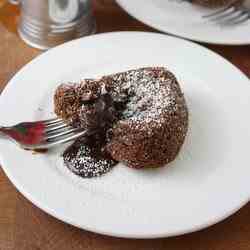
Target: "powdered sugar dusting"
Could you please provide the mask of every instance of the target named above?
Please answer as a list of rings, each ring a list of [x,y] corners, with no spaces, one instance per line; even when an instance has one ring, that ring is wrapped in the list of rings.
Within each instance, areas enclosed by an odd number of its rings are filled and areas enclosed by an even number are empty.
[[[78,140],[65,150],[63,154],[64,164],[74,173],[82,177],[88,178],[101,176],[111,170],[111,169],[117,162],[111,158],[110,158],[108,154],[102,151],[102,147],[105,141],[97,135],[92,135],[90,137]]]
[[[161,126],[165,119],[166,113],[173,113],[178,109],[177,105],[183,105],[184,101],[182,94],[176,83],[176,79],[172,73],[163,68],[145,68],[146,69],[132,70],[112,76],[112,82],[113,88],[111,92],[115,101],[121,102],[126,101],[126,107],[122,113],[122,119],[126,120],[130,125],[148,129],[148,127],[152,128]]]

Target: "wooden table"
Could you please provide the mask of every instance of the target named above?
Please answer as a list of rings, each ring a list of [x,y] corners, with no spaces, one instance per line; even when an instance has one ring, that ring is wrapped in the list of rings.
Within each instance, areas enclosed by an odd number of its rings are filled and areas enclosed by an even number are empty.
[[[79,250],[83,249],[94,250],[102,249],[103,250],[134,250],[177,250],[181,249],[186,250],[250,250],[250,203],[244,207],[234,215],[222,222],[216,225],[202,231],[178,237],[152,240],[132,240],[115,238],[99,235],[75,228],[57,220],[37,208],[24,198],[13,186],[0,168],[0,250]],[[19,13],[18,8],[5,3],[0,0],[0,90],[2,90],[9,80],[22,66],[42,52],[29,47],[20,40],[16,33],[16,25]],[[154,31],[154,30],[137,21],[128,15],[123,11],[111,0],[97,0],[93,3],[98,26],[98,32],[104,32],[121,30]],[[240,46],[236,47],[224,46],[204,45],[222,55],[238,67],[246,74],[250,77],[250,46]]]

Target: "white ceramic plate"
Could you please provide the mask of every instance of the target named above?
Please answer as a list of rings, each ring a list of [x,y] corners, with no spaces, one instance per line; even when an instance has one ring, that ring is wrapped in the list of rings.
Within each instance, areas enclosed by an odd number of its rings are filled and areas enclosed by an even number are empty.
[[[85,179],[76,176],[63,166],[60,154],[64,147],[60,147],[47,154],[35,154],[20,149],[11,142],[0,140],[0,159],[5,172],[20,192],[31,201],[46,212],[66,222],[91,231],[116,236],[136,238],[151,238],[178,235],[201,229],[226,218],[248,202],[250,195],[249,182],[250,178],[249,157],[250,125],[249,111],[250,107],[250,89],[249,80],[237,69],[221,57],[206,49],[190,42],[160,34],[134,32],[120,32],[92,36],[70,42],[48,51],[35,59],[18,72],[7,86],[0,98],[0,116],[2,125],[14,124],[21,121],[53,117],[52,96],[57,85],[68,80],[77,80],[147,66],[166,66],[176,75],[185,93],[190,113],[190,127],[185,143],[177,159],[167,167],[151,170],[134,170],[120,164],[101,178]]]
[[[159,30],[168,33],[178,36],[197,41],[202,42],[217,44],[237,45],[250,44],[250,20],[243,24],[235,26],[222,26],[202,18],[203,16],[214,12],[214,10],[194,5],[184,0],[135,0],[117,0],[118,3],[130,14],[142,22]]]

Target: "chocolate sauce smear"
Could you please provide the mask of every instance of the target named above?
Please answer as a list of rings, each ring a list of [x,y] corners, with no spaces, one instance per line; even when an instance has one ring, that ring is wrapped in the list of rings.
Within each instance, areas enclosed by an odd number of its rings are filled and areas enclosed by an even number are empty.
[[[64,164],[74,173],[82,177],[86,178],[97,177],[102,175],[110,171],[113,166],[117,164],[117,162],[111,158],[109,154],[102,149],[105,144],[105,137],[101,134],[96,134],[91,136],[84,138],[79,139],[66,149],[63,154]]]

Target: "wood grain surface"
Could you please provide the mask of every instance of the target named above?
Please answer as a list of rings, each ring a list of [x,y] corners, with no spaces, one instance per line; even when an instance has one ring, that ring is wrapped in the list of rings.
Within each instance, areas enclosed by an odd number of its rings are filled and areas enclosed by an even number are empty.
[[[222,222],[216,225],[202,231],[178,237],[152,240],[132,240],[115,238],[99,235],[75,228],[57,220],[37,208],[24,198],[13,186],[0,168],[0,250],[79,250],[83,249],[94,250],[128,250],[178,250],[182,249],[187,250],[250,250],[250,203],[244,207],[234,215]],[[42,52],[29,47],[21,41],[16,32],[16,27],[19,14],[18,8],[5,3],[3,0],[0,0],[0,90],[2,90],[11,78],[22,66]],[[98,32],[105,32],[123,30],[150,31],[155,31],[137,21],[128,15],[117,6],[113,0],[97,0],[92,2],[94,3],[94,10],[98,26]],[[250,77],[250,46],[240,46],[236,47],[228,46],[217,46],[203,45],[222,55],[234,64]]]

